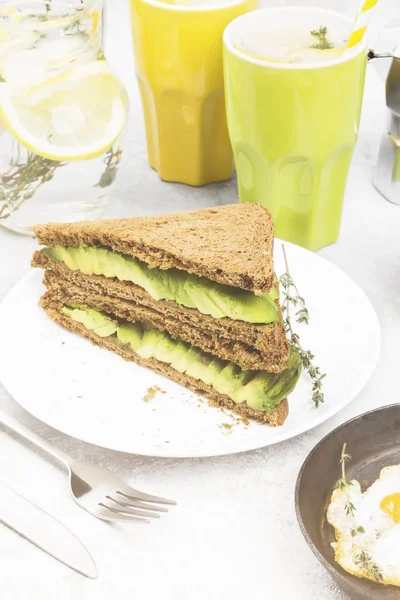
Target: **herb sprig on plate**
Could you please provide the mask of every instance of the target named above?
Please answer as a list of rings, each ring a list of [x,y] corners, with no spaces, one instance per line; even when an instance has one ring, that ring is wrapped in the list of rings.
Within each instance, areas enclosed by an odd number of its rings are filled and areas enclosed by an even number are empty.
[[[295,310],[295,318],[297,323],[302,324],[302,323],[309,324],[309,312],[306,306],[304,298],[300,294],[297,287],[292,278],[289,268],[285,247],[282,245],[286,271],[279,279],[284,298],[282,305],[282,309],[284,314],[284,321],[286,332],[289,337],[289,342],[294,349],[298,352],[304,368],[307,372],[312,381],[312,399],[317,409],[324,401],[323,380],[326,376],[314,362],[315,356],[312,352],[303,348],[300,342],[300,338],[298,334],[294,332],[292,325],[290,309],[291,305]]]

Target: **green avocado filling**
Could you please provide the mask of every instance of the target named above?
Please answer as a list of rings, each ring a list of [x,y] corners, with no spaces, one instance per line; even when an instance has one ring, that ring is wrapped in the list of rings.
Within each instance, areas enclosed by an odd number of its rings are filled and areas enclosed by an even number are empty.
[[[293,391],[299,378],[302,367],[298,353],[292,349],[286,369],[277,375],[263,371],[244,371],[237,365],[231,362],[221,360],[199,349],[156,329],[145,323],[121,323],[93,309],[83,306],[63,306],[62,312],[73,320],[80,323],[101,337],[116,336],[121,344],[126,344],[140,356],[147,359],[153,358],[170,365],[177,371],[188,375],[214,388],[217,392],[228,396],[237,404],[246,403],[251,409],[270,412]]]
[[[188,308],[193,308],[204,314],[210,315],[215,318],[228,317],[233,320],[262,324],[280,322],[279,309],[275,302],[278,297],[278,291],[273,287],[268,294],[257,296],[252,292],[217,283],[203,277],[196,276],[175,268],[166,270],[151,268],[143,262],[135,258],[101,248],[90,247],[67,248],[58,246],[44,248],[43,253],[54,260],[64,263],[71,270],[78,270],[87,275],[101,275],[111,278],[115,277],[122,281],[129,281],[143,288],[155,300],[169,300]]]

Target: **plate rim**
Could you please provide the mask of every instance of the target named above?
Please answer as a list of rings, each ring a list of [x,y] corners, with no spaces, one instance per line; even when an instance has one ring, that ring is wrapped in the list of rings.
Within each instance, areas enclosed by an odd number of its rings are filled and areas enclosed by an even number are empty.
[[[95,446],[116,452],[155,458],[207,458],[240,454],[275,445],[296,437],[314,429],[332,418],[354,401],[365,387],[375,372],[380,359],[382,338],[380,322],[376,311],[371,301],[363,289],[342,269],[327,259],[309,250],[286,241],[274,238],[274,255],[275,253],[275,244],[283,244],[288,248],[293,248],[297,251],[303,252],[324,263],[328,263],[330,267],[339,272],[341,276],[346,278],[363,296],[366,304],[374,317],[374,328],[377,339],[373,349],[374,353],[371,357],[371,368],[364,375],[346,401],[342,403],[332,403],[330,409],[315,418],[310,425],[300,423],[297,427],[286,430],[282,430],[280,434],[263,444],[253,442],[242,448],[207,452],[201,451],[197,452],[185,453],[155,451],[151,454],[138,450],[118,449],[89,440],[85,436],[77,437],[43,420],[30,408],[26,408],[24,404],[13,396],[11,386],[4,382],[0,363],[0,380],[6,390],[18,406],[41,422],[56,431],[73,439]],[[31,268],[10,289],[0,303],[0,317],[3,305],[18,294],[20,288],[43,271],[37,268]]]

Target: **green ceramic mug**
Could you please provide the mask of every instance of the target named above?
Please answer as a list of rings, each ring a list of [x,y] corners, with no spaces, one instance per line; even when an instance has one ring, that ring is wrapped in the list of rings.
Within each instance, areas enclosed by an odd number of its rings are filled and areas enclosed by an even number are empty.
[[[293,22],[306,27],[318,23],[349,33],[352,26],[351,20],[335,12],[311,8],[279,8],[261,10],[239,17],[226,28],[224,35],[224,61],[227,121],[236,164],[240,202],[257,202],[268,208],[274,218],[276,236],[315,251],[336,241],[339,235],[343,201],[347,178],[359,126],[367,60],[367,47],[363,42],[344,57],[307,65],[269,62],[245,54],[238,49],[243,32],[278,30],[284,31],[287,24]]]

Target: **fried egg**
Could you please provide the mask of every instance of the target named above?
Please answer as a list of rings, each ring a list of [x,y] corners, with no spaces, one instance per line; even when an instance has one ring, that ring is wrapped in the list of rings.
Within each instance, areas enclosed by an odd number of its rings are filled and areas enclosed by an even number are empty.
[[[359,577],[370,579],[379,583],[400,586],[400,465],[386,467],[382,470],[379,477],[363,494],[360,485],[355,479],[350,484],[334,490],[327,513],[327,520],[335,529],[336,542],[332,544],[335,554],[335,560],[348,572]]]

